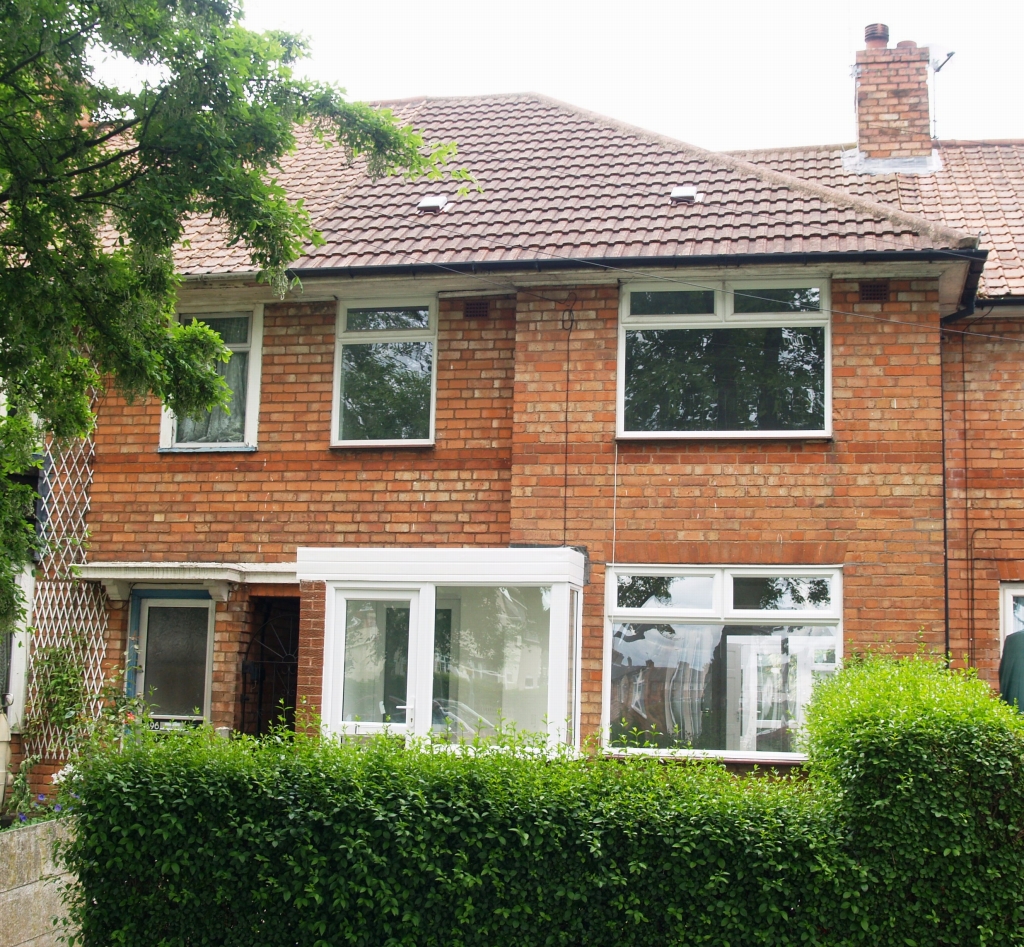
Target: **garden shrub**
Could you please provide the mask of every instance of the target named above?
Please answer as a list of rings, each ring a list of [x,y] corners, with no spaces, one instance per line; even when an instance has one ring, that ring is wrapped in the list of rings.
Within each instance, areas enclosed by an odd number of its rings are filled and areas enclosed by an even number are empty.
[[[73,909],[84,945],[171,945],[525,947],[529,945],[662,945],[1021,944],[1023,731],[1015,715],[987,696],[985,685],[926,663],[874,660],[848,669],[819,688],[808,733],[812,778],[742,778],[706,762],[668,763],[636,756],[617,761],[542,755],[530,740],[515,737],[454,752],[438,746],[407,749],[394,737],[349,743],[287,735],[223,741],[204,729],[168,735],[131,733],[121,751],[98,748],[84,754],[61,790],[73,796],[77,830],[62,856],[80,880]]]

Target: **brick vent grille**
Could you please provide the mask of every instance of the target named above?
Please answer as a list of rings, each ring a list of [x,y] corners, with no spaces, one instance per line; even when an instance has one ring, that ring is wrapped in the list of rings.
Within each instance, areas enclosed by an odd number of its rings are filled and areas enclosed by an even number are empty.
[[[888,302],[890,298],[890,290],[888,281],[865,281],[859,283],[860,299],[861,302]]]
[[[485,298],[481,299],[469,299],[464,302],[464,318],[487,318],[489,315],[490,304],[488,299]]]

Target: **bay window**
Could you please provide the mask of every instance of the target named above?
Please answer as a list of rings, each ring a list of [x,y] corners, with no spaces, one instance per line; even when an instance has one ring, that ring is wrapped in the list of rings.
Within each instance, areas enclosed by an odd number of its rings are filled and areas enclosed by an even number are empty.
[[[663,283],[625,285],[621,295],[619,352],[618,435],[631,438],[696,437],[805,437],[829,435],[831,429],[830,360],[830,330],[825,286],[763,281],[756,283],[724,283],[702,288],[670,289]]]
[[[678,567],[620,566],[610,569],[607,589],[609,636],[606,679],[609,739],[613,747],[696,752],[718,756],[755,759],[765,754],[786,757],[799,753],[798,737],[815,680],[834,672],[841,654],[841,571],[833,568]]]
[[[580,625],[583,556],[571,549],[299,549],[299,576],[327,581],[322,717],[326,728],[335,733],[371,733],[384,729],[414,735],[436,734],[447,740],[493,734],[503,727],[548,734],[551,739],[574,743],[578,732]]]

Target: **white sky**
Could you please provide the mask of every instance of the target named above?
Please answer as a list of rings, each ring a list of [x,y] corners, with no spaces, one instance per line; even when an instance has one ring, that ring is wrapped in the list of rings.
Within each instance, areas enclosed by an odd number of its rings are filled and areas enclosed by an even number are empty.
[[[942,0],[702,0],[519,0],[448,4],[418,0],[246,0],[246,24],[253,29],[279,28],[302,33],[312,40],[312,59],[301,68],[306,75],[342,85],[353,99],[375,100],[427,95],[468,95],[501,92],[538,92],[714,150],[847,142],[855,139],[851,67],[867,23],[884,22],[890,26],[890,44],[907,39],[956,52],[936,79],[939,138],[1024,138],[1024,4],[1017,0],[982,0],[973,4]]]

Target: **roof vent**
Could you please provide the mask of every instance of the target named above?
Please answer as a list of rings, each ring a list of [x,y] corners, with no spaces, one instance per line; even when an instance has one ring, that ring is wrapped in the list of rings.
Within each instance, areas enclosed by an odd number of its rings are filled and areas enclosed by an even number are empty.
[[[670,199],[673,204],[690,204],[703,202],[704,195],[698,192],[697,187],[693,185],[684,185],[674,187],[670,194]]]
[[[442,195],[429,195],[422,198],[418,203],[417,208],[420,213],[440,213],[444,208],[448,202],[446,197]]]

